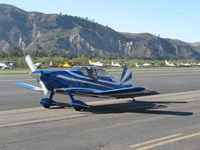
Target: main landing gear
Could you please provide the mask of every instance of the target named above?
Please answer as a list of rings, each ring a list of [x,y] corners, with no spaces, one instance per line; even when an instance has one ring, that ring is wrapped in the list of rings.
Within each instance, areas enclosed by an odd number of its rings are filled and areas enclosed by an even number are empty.
[[[75,100],[72,94],[72,93],[67,94],[69,95],[71,101],[70,102],[71,106],[77,111],[81,111],[79,110],[90,108],[90,106],[79,100]],[[53,90],[50,94],[49,98],[41,98],[40,100],[40,104],[45,108],[49,108],[50,106],[54,106],[58,105],[57,102],[52,99],[54,95],[54,94]]]
[[[79,100],[75,100],[72,94],[72,93],[67,94],[69,95],[71,102],[71,106],[77,111],[81,111],[79,110],[90,108],[90,106],[83,102]]]
[[[54,94],[53,90],[50,94],[50,97],[48,98],[41,98],[40,100],[40,104],[45,108],[49,108],[51,106],[55,106],[56,104],[56,102],[52,99]]]

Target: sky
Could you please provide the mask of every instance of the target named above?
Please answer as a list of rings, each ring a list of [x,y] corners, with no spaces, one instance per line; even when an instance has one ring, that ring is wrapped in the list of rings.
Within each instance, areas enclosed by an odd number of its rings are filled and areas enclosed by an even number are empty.
[[[8,4],[13,5],[27,11],[37,11],[45,13],[60,13],[69,15],[82,17],[91,19],[100,24],[109,26],[110,27],[117,31],[123,32],[138,33],[143,33],[147,32],[165,38],[178,39],[187,42],[200,42],[200,0],[55,0],[57,1],[51,0],[0,0],[0,3]]]

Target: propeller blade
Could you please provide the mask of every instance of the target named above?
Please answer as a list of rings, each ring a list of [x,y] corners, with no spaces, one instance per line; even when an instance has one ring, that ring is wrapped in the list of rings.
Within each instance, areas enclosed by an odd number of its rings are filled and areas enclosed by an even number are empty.
[[[30,56],[31,55],[27,55],[25,58],[26,62],[28,66],[32,72],[35,71],[36,71],[36,69]]]
[[[45,85],[44,82],[43,83],[40,79],[39,82],[43,90],[44,95],[47,95],[48,91],[48,90]]]
[[[31,57],[29,56],[31,55],[27,55],[25,58],[26,62],[28,66],[32,72],[36,71],[36,69],[34,65]],[[40,79],[38,79],[41,86],[43,90],[44,95],[47,95],[48,91],[48,90],[45,85],[43,81]]]

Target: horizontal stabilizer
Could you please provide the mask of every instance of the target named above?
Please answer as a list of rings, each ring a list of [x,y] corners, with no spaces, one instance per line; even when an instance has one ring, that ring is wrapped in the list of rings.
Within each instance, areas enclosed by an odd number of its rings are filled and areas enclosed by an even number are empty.
[[[20,82],[13,82],[13,84],[18,86],[32,90],[39,91],[43,91],[42,88],[35,86],[24,83]]]

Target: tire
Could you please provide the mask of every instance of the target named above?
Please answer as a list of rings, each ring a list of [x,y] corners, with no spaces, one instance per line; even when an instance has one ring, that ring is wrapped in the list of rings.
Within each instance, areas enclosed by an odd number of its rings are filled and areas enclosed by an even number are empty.
[[[43,105],[43,107],[48,109],[49,108],[51,107],[48,105],[47,106]]]
[[[81,111],[81,108],[73,108],[77,111]]]

